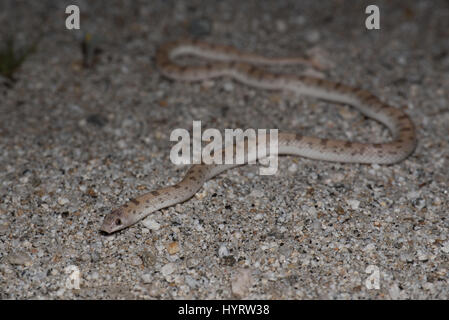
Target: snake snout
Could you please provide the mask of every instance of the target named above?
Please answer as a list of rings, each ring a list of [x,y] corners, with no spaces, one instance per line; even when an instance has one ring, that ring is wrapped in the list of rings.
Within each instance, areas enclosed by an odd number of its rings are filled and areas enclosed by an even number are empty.
[[[108,233],[112,233],[122,229],[128,226],[126,219],[124,210],[121,208],[117,208],[119,209],[114,210],[104,218],[103,222],[99,230]]]

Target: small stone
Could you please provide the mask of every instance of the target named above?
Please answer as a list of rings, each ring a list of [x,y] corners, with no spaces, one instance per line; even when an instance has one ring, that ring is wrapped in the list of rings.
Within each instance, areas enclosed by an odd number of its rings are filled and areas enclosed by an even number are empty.
[[[409,200],[413,200],[419,197],[420,195],[421,194],[417,191],[411,191],[407,193],[407,197]]]
[[[434,291],[434,284],[429,282],[425,282],[422,286],[424,290],[433,291]]]
[[[98,196],[94,189],[90,188],[87,190],[87,194],[91,197],[94,198],[98,198],[96,197]]]
[[[223,243],[219,248],[218,250],[218,254],[220,258],[224,257],[225,256],[229,256],[229,252],[227,248]]]
[[[276,23],[276,27],[277,31],[282,33],[286,31],[287,29],[287,23],[286,25],[285,21],[281,20],[277,20]]]
[[[230,92],[234,90],[234,86],[232,82],[226,82],[224,85],[224,90],[228,92]]]
[[[397,284],[393,284],[390,288],[389,290],[389,294],[391,299],[396,300],[399,298],[400,294],[400,290]]]
[[[161,272],[164,277],[165,277],[173,273],[176,269],[176,267],[174,263],[168,263],[161,268]]]
[[[319,41],[321,36],[318,30],[312,30],[308,32],[307,31],[305,38],[306,36],[306,40],[311,43],[314,43]]]
[[[288,168],[288,171],[291,172],[296,172],[298,169],[298,165],[296,163],[292,163]]]
[[[137,256],[135,256],[131,258],[131,262],[130,260],[131,265],[138,266],[142,265],[142,263],[143,263],[141,258]]]
[[[62,297],[63,296],[65,292],[65,288],[60,288],[60,289],[56,291],[56,295],[59,297]]]
[[[82,255],[81,258],[82,261],[86,262],[91,260],[91,256],[87,253],[86,253]]]
[[[70,200],[66,198],[62,197],[59,197],[57,201],[60,206],[61,204],[61,206],[66,204],[70,202]]]
[[[148,218],[144,220],[143,219],[142,223],[145,227],[151,230],[152,230],[156,231],[160,229],[160,224],[156,222],[156,221],[151,218]]]
[[[148,289],[148,294],[153,297],[157,297],[158,296],[162,293],[161,290],[160,285],[157,283],[151,283]]]
[[[150,273],[146,273],[141,276],[141,278],[144,284],[148,284],[152,283],[153,278],[151,274]]]
[[[417,251],[417,256],[419,261],[427,261],[429,259],[428,255],[424,252],[420,250]]]
[[[351,209],[355,210],[359,208],[360,202],[360,201],[353,199],[349,199],[351,200],[346,200],[346,201],[351,208]]]
[[[173,255],[179,252],[180,250],[178,242],[174,241],[176,242],[172,242],[167,245],[167,250],[170,255]]]
[[[142,251],[141,257],[143,261],[145,267],[147,267],[147,268],[155,265],[157,259],[155,254],[152,252],[148,250],[143,252]]]
[[[263,219],[265,215],[261,213],[257,213],[254,217],[254,220],[259,221],[257,220],[261,220]]]
[[[30,256],[27,253],[23,252],[16,252],[18,253],[13,253],[9,255],[8,256],[8,260],[10,264],[15,265],[23,265],[28,266],[32,264],[32,260]]]
[[[215,84],[216,83],[212,80],[206,80],[201,83],[201,84],[203,88],[208,89],[212,88]]]
[[[425,199],[419,197],[415,199],[414,198],[413,202],[412,202],[415,207],[420,210],[424,208],[426,206],[426,202]]]
[[[236,297],[241,299],[247,296],[249,292],[249,290],[252,284],[252,279],[251,270],[249,269],[240,269],[231,279],[231,288],[232,294]]]

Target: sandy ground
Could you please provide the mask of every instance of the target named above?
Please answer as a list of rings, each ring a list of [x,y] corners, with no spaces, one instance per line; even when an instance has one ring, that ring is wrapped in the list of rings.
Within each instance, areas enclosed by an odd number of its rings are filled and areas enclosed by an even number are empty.
[[[238,298],[261,299],[360,299],[449,298],[448,152],[449,94],[449,1],[375,1],[381,9],[381,30],[365,29],[365,1],[7,1],[4,1],[0,1],[0,39],[13,35],[19,48],[42,36],[35,51],[14,74],[15,81],[1,83],[0,111],[0,299],[34,298],[69,299],[143,298],[148,299],[217,299]],[[382,99],[408,112],[416,125],[420,142],[414,154],[403,162],[389,166],[332,163],[282,156],[276,176],[259,176],[257,166],[238,167],[213,179],[190,201],[156,212],[144,221],[109,237],[97,231],[104,216],[128,199],[180,180],[187,168],[174,166],[169,159],[171,131],[176,128],[191,128],[193,120],[201,120],[204,128],[276,128],[324,137],[379,142],[389,138],[388,130],[348,107],[281,92],[266,92],[223,79],[197,83],[183,83],[164,79],[155,68],[153,56],[158,45],[166,41],[193,36],[206,41],[233,45],[245,50],[273,56],[315,56],[328,64],[320,76],[370,90]],[[65,29],[65,7],[73,2],[81,8],[81,31]],[[85,33],[92,36],[88,43],[91,53],[83,53],[81,48]],[[289,67],[286,72],[317,73],[305,67]]]

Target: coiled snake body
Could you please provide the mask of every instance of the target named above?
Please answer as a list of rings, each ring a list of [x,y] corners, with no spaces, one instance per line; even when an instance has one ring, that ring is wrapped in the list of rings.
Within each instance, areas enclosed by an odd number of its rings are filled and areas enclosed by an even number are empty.
[[[302,58],[268,58],[253,54],[241,52],[232,47],[212,44],[196,41],[176,41],[160,47],[156,55],[156,64],[161,73],[166,77],[177,80],[196,81],[225,76],[229,76],[238,81],[255,87],[273,90],[290,90],[297,93],[353,106],[366,116],[376,120],[388,127],[393,137],[392,141],[378,144],[356,142],[308,137],[293,133],[278,132],[278,154],[296,155],[313,159],[340,162],[391,164],[401,161],[412,153],[416,145],[416,134],[412,121],[404,112],[381,101],[370,92],[335,82],[306,76],[287,74],[277,74],[258,68],[253,64],[264,64],[279,65],[305,63]],[[184,201],[192,197],[202,186],[204,182],[218,174],[237,165],[221,164],[196,164],[192,165],[181,182],[171,186],[147,193],[131,200],[106,216],[100,230],[110,233],[123,229],[137,222],[155,211]],[[193,55],[215,61],[201,66],[183,66],[174,62],[174,58],[181,55]],[[248,155],[248,160],[257,158],[256,154]]]

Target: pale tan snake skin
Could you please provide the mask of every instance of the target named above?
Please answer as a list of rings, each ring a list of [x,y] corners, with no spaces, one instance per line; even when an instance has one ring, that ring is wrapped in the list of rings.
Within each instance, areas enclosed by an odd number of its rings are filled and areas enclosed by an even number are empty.
[[[340,162],[392,164],[403,160],[414,151],[416,144],[416,134],[412,121],[404,112],[381,101],[370,92],[331,81],[305,76],[272,73],[254,66],[254,64],[271,64],[276,65],[306,63],[302,58],[266,58],[258,55],[242,52],[232,47],[201,42],[184,40],[165,44],[157,50],[156,59],[157,67],[164,76],[175,80],[196,81],[225,76],[254,87],[275,90],[290,90],[303,95],[310,96],[353,106],[366,116],[376,120],[388,127],[393,137],[391,142],[376,144],[307,137],[294,133],[278,133],[278,154],[285,154],[301,156],[313,159]],[[139,221],[154,211],[182,202],[192,197],[202,186],[204,182],[220,173],[238,165],[212,165],[199,164],[192,165],[181,182],[171,186],[147,193],[131,200],[106,216],[100,230],[110,233],[123,229]],[[216,61],[200,66],[183,66],[174,62],[174,58],[181,55],[192,55]]]

